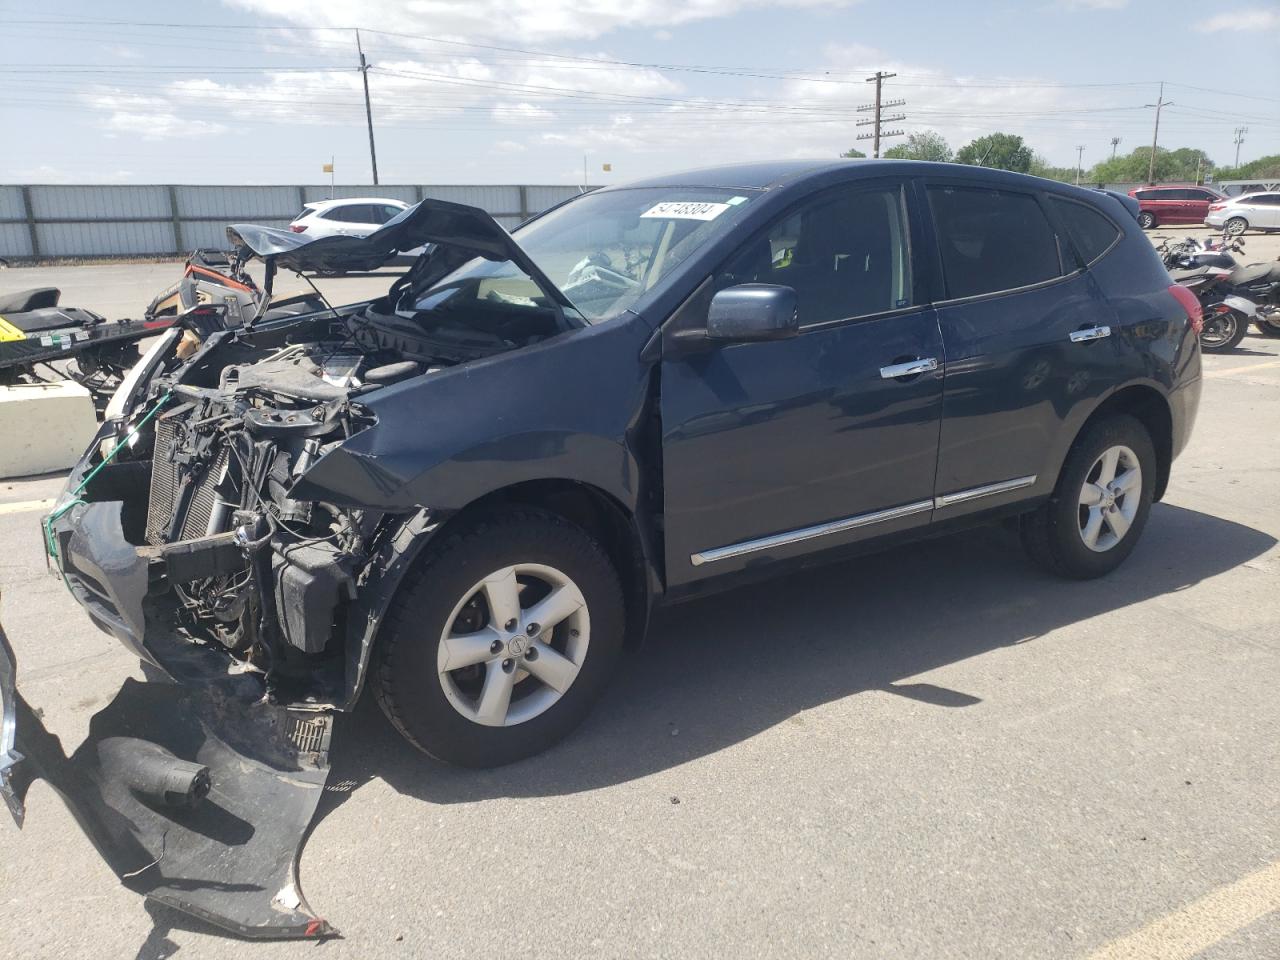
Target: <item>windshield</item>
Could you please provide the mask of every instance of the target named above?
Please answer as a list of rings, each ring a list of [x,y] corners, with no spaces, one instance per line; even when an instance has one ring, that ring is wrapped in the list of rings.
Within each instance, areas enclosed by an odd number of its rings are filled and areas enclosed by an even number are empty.
[[[615,317],[630,307],[700,246],[738,221],[755,191],[684,187],[613,190],[584,195],[519,229],[515,237],[520,246],[585,319],[594,323]],[[399,312],[450,314],[478,309],[545,312],[551,306],[535,281],[513,262],[473,259],[399,305]]]

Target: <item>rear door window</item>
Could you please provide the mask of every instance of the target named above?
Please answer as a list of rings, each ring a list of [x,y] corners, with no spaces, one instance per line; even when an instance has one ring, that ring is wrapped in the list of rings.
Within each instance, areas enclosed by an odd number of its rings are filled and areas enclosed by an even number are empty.
[[[1029,194],[983,188],[931,184],[928,193],[943,266],[948,299],[958,299],[1024,287],[1054,279],[1063,275],[1056,233],[1035,197]]]
[[[1085,204],[1052,195],[1049,199],[1069,237],[1086,264],[1091,264],[1104,254],[1121,235],[1120,229],[1107,217],[1095,208]]]

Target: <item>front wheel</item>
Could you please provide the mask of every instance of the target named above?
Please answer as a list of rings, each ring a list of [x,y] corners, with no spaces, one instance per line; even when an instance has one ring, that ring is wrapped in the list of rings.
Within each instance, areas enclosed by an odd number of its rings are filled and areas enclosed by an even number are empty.
[[[1227,234],[1233,237],[1238,237],[1244,234],[1248,228],[1248,223],[1246,219],[1242,217],[1232,217],[1227,220],[1224,225],[1224,229]]]
[[[1248,328],[1248,318],[1234,309],[1227,308],[1204,317],[1204,326],[1200,335],[1200,342],[1202,350],[1209,353],[1220,353],[1235,349],[1242,341]]]
[[[1092,425],[1079,437],[1065,461],[1052,499],[1021,520],[1021,535],[1025,549],[1035,562],[1052,572],[1072,579],[1089,579],[1105,575],[1119,566],[1134,549],[1146,522],[1155,491],[1156,459],[1152,440],[1141,422],[1128,415],[1115,415]]]
[[[620,655],[625,624],[624,603],[619,579],[603,549],[585,531],[551,514],[529,511],[500,514],[467,526],[431,548],[401,588],[389,612],[377,652],[374,693],[388,718],[410,742],[435,758],[468,767],[491,767],[519,760],[547,749],[580,723],[603,690]]]
[[[1269,338],[1280,338],[1280,307],[1267,307],[1261,309],[1255,320],[1255,326],[1259,333]]]
[[[1137,222],[1142,229],[1147,230],[1154,228],[1156,225],[1156,219],[1153,214],[1147,211],[1141,211],[1137,218]]]

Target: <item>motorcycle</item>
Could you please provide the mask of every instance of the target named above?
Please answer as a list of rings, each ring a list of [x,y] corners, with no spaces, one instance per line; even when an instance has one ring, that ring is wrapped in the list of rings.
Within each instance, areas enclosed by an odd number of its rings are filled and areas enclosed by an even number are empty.
[[[172,317],[111,321],[91,310],[60,306],[61,291],[53,286],[20,291],[0,297],[0,387],[70,378],[86,387],[99,408],[105,405],[123,378],[139,358],[138,342],[174,325]]]
[[[1164,259],[1167,269],[1186,269],[1205,266],[1222,268],[1231,272],[1221,287],[1232,295],[1251,301],[1257,308],[1252,320],[1258,332],[1269,337],[1280,337],[1280,261],[1240,265],[1232,254],[1244,252],[1244,241],[1224,232],[1220,241],[1202,242],[1190,236],[1176,242],[1164,237],[1158,249]]]

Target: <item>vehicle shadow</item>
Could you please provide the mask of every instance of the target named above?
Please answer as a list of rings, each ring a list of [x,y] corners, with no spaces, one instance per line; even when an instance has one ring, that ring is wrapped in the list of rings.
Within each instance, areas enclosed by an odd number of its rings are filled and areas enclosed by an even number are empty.
[[[564,742],[538,757],[495,770],[465,770],[438,763],[414,750],[395,733],[368,695],[335,732],[330,785],[312,827],[376,776],[402,793],[435,803],[464,803],[496,797],[561,795],[599,788],[643,777],[725,749],[812,707],[865,691],[885,691],[946,708],[960,709],[981,701],[970,694],[904,679],[999,648],[1032,642],[1056,628],[1186,588],[1266,552],[1277,539],[1246,526],[1176,506],[1156,504],[1142,542],[1119,574],[1093,582],[1069,582],[1042,573],[1025,561],[1011,532],[992,527],[911,545],[678,606],[659,615],[643,648],[624,659],[619,676],[585,724]]]

